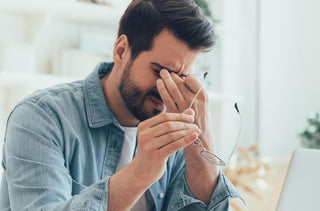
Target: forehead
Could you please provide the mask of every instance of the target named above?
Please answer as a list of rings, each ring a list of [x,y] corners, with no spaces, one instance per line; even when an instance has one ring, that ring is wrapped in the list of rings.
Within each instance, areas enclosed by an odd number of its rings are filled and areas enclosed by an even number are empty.
[[[144,56],[149,60],[149,63],[157,63],[177,73],[187,75],[191,73],[193,65],[194,65],[198,57],[199,53],[198,51],[190,49],[187,44],[175,37],[172,33],[165,29],[158,35],[154,39],[152,49],[144,52]]]

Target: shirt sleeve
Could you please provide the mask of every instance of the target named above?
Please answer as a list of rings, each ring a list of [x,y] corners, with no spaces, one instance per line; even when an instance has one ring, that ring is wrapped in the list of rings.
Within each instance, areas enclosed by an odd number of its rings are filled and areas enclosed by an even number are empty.
[[[203,202],[195,198],[192,194],[187,184],[185,176],[185,170],[184,166],[181,169],[180,174],[177,178],[175,182],[172,186],[172,189],[168,192],[170,193],[167,206],[168,210],[191,211],[195,210],[204,211],[228,211],[232,209],[229,205],[229,197],[236,198],[240,198],[244,203],[244,201],[239,192],[221,171],[219,173],[218,183],[217,184],[210,199],[210,202],[208,206]],[[181,163],[184,165],[184,162],[175,162],[177,163]],[[178,169],[180,168],[176,167]]]
[[[72,196],[72,178],[69,173],[69,171],[65,166],[65,162],[63,154],[63,132],[58,119],[50,108],[38,101],[37,102],[27,101],[21,105],[17,106],[11,114],[8,121],[4,147],[3,162],[4,173],[2,185],[7,187],[1,187],[1,197],[0,202],[1,206],[11,207],[11,210],[82,210],[107,210],[108,198],[108,177],[84,189],[77,195]],[[9,201],[2,201],[8,198],[2,196],[7,194],[9,196]]]

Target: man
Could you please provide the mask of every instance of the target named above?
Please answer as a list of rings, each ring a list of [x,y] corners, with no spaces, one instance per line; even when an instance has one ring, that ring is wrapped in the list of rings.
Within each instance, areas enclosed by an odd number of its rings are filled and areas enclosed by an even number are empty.
[[[214,149],[208,113],[208,101],[205,91],[201,91],[191,109],[188,108],[192,100],[201,87],[200,82],[190,74],[200,52],[207,50],[214,45],[214,36],[212,28],[206,19],[200,14],[197,6],[190,0],[134,0],[129,6],[121,19],[118,36],[113,53],[113,63],[101,63],[85,80],[64,84],[37,92],[25,99],[15,107],[8,120],[3,155],[4,174],[1,186],[0,210],[183,210],[229,210],[228,197],[239,197],[239,193],[219,170],[218,166],[201,158],[199,148],[191,144],[199,137],[205,148],[213,153]]]

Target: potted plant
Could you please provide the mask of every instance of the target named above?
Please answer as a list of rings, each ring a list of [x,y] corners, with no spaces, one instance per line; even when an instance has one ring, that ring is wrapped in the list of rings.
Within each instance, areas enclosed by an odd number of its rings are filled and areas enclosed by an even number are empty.
[[[301,145],[306,148],[320,149],[320,114],[316,112],[317,113],[312,113],[312,114],[308,116],[308,125],[304,130],[299,133],[300,141],[301,141]]]

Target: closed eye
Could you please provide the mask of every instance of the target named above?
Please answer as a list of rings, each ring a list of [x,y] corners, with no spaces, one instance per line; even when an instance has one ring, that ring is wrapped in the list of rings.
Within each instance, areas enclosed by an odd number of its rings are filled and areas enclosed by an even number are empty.
[[[160,78],[160,70],[158,70],[152,69],[153,73],[155,76]]]
[[[160,77],[160,71],[162,70],[156,70],[154,69],[152,70],[155,76]],[[169,73],[169,74],[172,73],[176,74],[176,72],[167,70]],[[179,77],[186,77],[184,75],[180,75]]]
[[[155,67],[151,67],[151,68],[153,72],[156,77],[160,77],[160,72],[162,69],[166,69],[169,73],[173,73],[175,74],[179,77],[183,79],[188,76],[184,74],[177,75],[177,73],[176,71],[173,71],[162,66],[161,65],[152,63]]]

